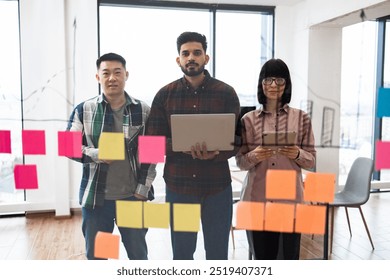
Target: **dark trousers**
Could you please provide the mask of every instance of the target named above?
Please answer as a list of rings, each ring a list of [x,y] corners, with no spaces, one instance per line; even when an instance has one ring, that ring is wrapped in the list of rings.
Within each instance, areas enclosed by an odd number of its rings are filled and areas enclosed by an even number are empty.
[[[252,253],[254,259],[259,260],[274,260],[279,259],[290,260],[299,260],[301,234],[297,233],[287,233],[264,231],[247,231],[247,236],[250,249]],[[279,248],[281,248],[282,252],[279,252]],[[280,246],[280,242],[282,242],[282,246]],[[280,256],[278,259],[278,254]]]

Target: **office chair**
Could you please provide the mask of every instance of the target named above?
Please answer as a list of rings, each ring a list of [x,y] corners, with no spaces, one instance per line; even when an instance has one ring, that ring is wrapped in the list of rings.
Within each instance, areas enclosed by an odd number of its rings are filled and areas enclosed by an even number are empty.
[[[333,202],[329,204],[331,211],[330,247],[330,252],[332,252],[334,221],[334,207],[345,207],[346,215],[351,238],[352,236],[351,227],[347,208],[350,207],[358,208],[360,213],[368,236],[373,250],[374,250],[374,245],[366,222],[362,211],[361,206],[367,202],[370,195],[371,181],[374,165],[373,160],[369,158],[359,157],[354,161],[348,174],[346,183],[344,188],[342,191],[335,194]]]

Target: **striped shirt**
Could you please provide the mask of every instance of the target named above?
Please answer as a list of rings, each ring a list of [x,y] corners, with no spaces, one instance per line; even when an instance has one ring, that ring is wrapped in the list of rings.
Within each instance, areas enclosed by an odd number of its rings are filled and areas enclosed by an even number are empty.
[[[310,119],[308,115],[301,110],[289,107],[287,104],[275,114],[265,111],[261,109],[252,111],[244,115],[242,119],[242,125],[243,129],[242,136],[242,146],[236,157],[237,166],[241,169],[248,171],[246,179],[244,183],[242,195],[242,200],[251,201],[265,201],[265,187],[266,171],[269,169],[295,170],[297,172],[296,185],[296,200],[301,201],[303,192],[303,186],[301,168],[307,169],[311,169],[315,167],[316,152],[315,147],[315,142]],[[295,131],[297,134],[295,143],[300,149],[298,159],[292,160],[282,155],[276,154],[270,158],[256,164],[256,160],[252,151],[257,147],[262,145],[262,138],[263,132],[271,132],[269,131],[280,132]]]
[[[103,93],[102,94],[81,103],[75,107],[70,117],[67,128],[68,131],[82,131],[82,158],[71,158],[84,164],[79,196],[79,201],[82,207],[92,208],[103,205],[104,202],[108,165],[98,159],[99,144],[99,138],[102,132],[112,132],[114,129],[114,123],[113,112]],[[148,165],[147,176],[139,177],[140,164],[138,160],[138,136],[144,134],[145,130],[145,125],[151,108],[145,103],[132,97],[125,93],[126,97],[126,102],[123,117],[124,123],[129,124],[128,129],[124,127],[125,147],[131,168],[130,173],[131,171],[138,182],[134,192],[147,197],[156,174],[155,169],[155,165]]]
[[[166,160],[164,168],[164,179],[166,183],[166,187],[175,192],[183,194],[200,195],[206,195],[220,192],[231,185],[231,179],[228,159],[236,154],[239,148],[238,146],[232,151],[221,151],[213,160],[203,160],[193,159],[192,156],[181,152],[172,152],[172,146],[170,116],[173,114],[192,114],[197,113],[201,114],[214,113],[234,113],[238,122],[240,107],[239,100],[234,89],[225,83],[211,77],[209,73],[205,69],[205,78],[203,84],[195,90],[191,87],[184,77],[173,82],[160,89],[153,101],[146,131],[147,135],[158,135],[165,136],[167,140],[166,155]],[[236,142],[240,138],[236,135]]]

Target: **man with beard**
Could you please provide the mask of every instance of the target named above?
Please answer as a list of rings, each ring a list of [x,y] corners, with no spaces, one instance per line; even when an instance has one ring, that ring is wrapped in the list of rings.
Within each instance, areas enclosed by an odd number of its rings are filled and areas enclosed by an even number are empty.
[[[166,185],[166,201],[171,204],[171,238],[173,253],[173,259],[193,259],[193,255],[196,249],[197,232],[182,232],[174,231],[173,218],[173,204],[177,203],[194,204],[201,204],[201,219],[206,259],[223,260],[228,258],[228,245],[232,214],[232,187],[228,159],[236,154],[238,150],[238,145],[231,151],[208,151],[206,143],[195,143],[189,152],[172,152],[172,145],[170,119],[171,114],[197,114],[234,113],[238,122],[240,107],[239,100],[234,89],[227,84],[211,77],[205,67],[210,59],[206,53],[207,43],[205,36],[195,32],[184,32],[177,39],[177,47],[179,55],[175,60],[185,76],[161,88],[154,98],[145,134],[165,136],[167,140],[166,159],[164,171],[164,178]],[[148,165],[143,165],[142,171],[146,177]],[[236,136],[236,145],[240,139]]]

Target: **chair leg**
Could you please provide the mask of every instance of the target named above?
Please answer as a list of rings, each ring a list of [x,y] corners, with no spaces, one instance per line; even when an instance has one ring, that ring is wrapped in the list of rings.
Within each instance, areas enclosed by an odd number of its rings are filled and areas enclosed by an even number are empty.
[[[334,208],[335,208],[334,206],[330,206],[331,211],[330,220],[330,254],[332,253],[333,241],[334,222]]]
[[[234,228],[232,225],[231,230],[231,234],[233,246],[233,249],[235,249],[235,245],[234,232]]]
[[[373,243],[368,227],[361,208],[360,206],[358,207],[363,221],[364,225],[370,241],[373,251],[375,249]]]
[[[349,229],[350,235],[351,239],[352,238],[352,234],[350,222],[348,211],[347,207],[345,207],[345,211],[347,219]]]

